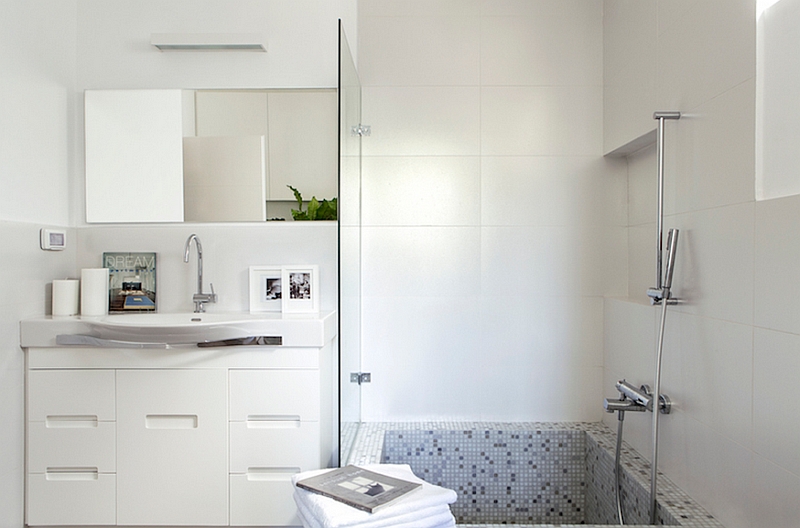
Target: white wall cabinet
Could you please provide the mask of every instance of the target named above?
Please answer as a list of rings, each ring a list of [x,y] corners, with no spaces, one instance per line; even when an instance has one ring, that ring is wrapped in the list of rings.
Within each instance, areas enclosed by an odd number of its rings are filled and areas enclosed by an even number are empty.
[[[221,349],[126,350],[61,348],[28,348],[27,413],[27,486],[26,519],[27,525],[214,526],[299,526],[290,478],[294,473],[330,466],[334,450],[332,343],[318,348],[240,347]]]

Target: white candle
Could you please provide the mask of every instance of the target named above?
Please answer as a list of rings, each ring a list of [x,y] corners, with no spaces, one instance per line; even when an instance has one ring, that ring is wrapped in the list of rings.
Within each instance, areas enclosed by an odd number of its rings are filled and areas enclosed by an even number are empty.
[[[75,279],[69,279],[65,280],[54,280],[52,284],[52,315],[57,316],[70,316],[78,314],[79,300],[79,281]]]
[[[109,291],[109,270],[106,268],[93,268],[89,269],[82,269],[81,274],[81,314],[89,316],[104,315],[108,313]]]

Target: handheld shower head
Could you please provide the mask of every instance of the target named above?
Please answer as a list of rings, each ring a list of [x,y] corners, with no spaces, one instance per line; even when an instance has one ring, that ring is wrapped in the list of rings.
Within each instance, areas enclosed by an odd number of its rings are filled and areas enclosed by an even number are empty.
[[[669,230],[667,242],[667,261],[665,273],[664,288],[667,290],[671,289],[673,275],[675,262],[677,245],[679,230],[674,228]]]

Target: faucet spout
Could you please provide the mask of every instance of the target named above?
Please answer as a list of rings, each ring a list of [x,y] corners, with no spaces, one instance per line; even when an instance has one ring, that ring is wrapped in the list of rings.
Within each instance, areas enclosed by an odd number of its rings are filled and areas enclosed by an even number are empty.
[[[186,241],[184,251],[184,262],[188,264],[189,260],[191,243],[194,240],[197,252],[197,291],[192,297],[194,304],[194,313],[200,313],[205,312],[205,303],[216,303],[217,299],[217,295],[214,291],[213,284],[210,285],[212,291],[209,293],[203,293],[203,256],[202,245],[197,234],[191,234]]]

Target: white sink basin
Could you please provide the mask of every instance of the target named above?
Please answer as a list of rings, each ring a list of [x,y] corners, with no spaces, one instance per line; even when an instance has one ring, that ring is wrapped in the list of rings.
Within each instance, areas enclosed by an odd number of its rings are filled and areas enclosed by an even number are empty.
[[[263,338],[256,344],[279,346],[322,346],[336,334],[336,312],[297,314],[265,313],[261,314],[239,313],[156,313],[116,314],[94,317],[52,318],[24,321],[22,327],[23,346],[50,346],[51,337],[62,344],[119,347],[124,343],[139,343],[168,345],[251,344],[246,342],[218,343],[230,340],[244,340],[248,338]],[[89,343],[93,340],[108,342]],[[81,337],[88,338],[81,344]]]

